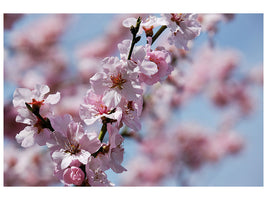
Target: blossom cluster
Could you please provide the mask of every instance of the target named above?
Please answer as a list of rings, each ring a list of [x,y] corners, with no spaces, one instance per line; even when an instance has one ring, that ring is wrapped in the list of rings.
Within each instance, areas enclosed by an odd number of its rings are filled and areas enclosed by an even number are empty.
[[[261,71],[255,71],[241,81],[232,80],[233,71],[238,67],[240,57],[238,52],[216,49],[211,45],[203,47],[192,62],[190,53],[194,40],[203,30],[212,36],[218,31],[216,26],[219,21],[228,21],[233,15],[177,14],[172,13],[159,15],[131,15],[127,18],[117,17],[108,29],[107,34],[80,48],[76,51],[78,77],[72,76],[72,72],[67,70],[68,59],[58,44],[60,38],[70,21],[68,15],[53,15],[31,24],[32,28],[27,28],[20,32],[13,32],[12,49],[5,52],[5,77],[20,86],[14,91],[12,104],[5,105],[5,133],[10,138],[14,137],[20,146],[27,149],[25,155],[20,151],[21,158],[14,156],[5,156],[5,185],[12,185],[12,181],[18,185],[38,185],[55,184],[55,177],[66,186],[115,186],[108,178],[107,170],[122,174],[122,185],[160,185],[164,179],[171,174],[180,177],[184,169],[196,170],[206,163],[211,163],[219,160],[225,156],[239,152],[244,146],[243,141],[233,129],[233,125],[228,124],[226,129],[215,131],[212,137],[205,128],[181,124],[171,129],[169,122],[174,113],[207,87],[209,99],[218,107],[223,108],[234,105],[238,107],[238,114],[247,115],[253,110],[252,100],[247,90],[250,84],[262,84]],[[140,148],[137,158],[125,165],[125,151],[127,147],[123,141],[127,138],[135,138]],[[50,178],[47,171],[41,171],[40,165],[47,166],[48,171],[54,168],[54,177]],[[33,177],[26,169],[32,163],[37,166]],[[37,149],[39,144],[46,153],[44,158]],[[22,160],[29,155],[27,165],[22,167]],[[181,67],[184,62],[191,65],[188,69]],[[27,172],[24,178],[21,174],[23,170]],[[11,123],[14,117],[17,124]],[[228,123],[227,118],[222,124]],[[37,35],[33,30],[38,30]]]
[[[64,184],[99,186],[112,185],[112,183],[107,179],[106,170],[111,169],[117,173],[121,173],[126,170],[122,165],[124,149],[122,146],[123,138],[119,133],[119,129],[124,125],[136,131],[141,129],[140,117],[142,112],[143,104],[143,84],[152,85],[166,79],[173,69],[169,53],[162,46],[154,50],[151,47],[153,35],[146,34],[148,43],[144,46],[134,46],[141,38],[139,29],[147,31],[159,25],[169,26],[174,31],[171,36],[172,40],[177,40],[177,47],[187,49],[187,42],[200,34],[200,26],[196,19],[195,15],[172,15],[159,18],[150,17],[143,21],[139,18],[135,20],[136,26],[131,25],[130,29],[133,36],[132,40],[123,40],[118,46],[120,57],[106,57],[101,64],[103,71],[97,72],[94,76],[90,78],[90,86],[85,95],[84,102],[80,106],[80,117],[87,127],[97,122],[103,124],[99,135],[94,131],[87,131],[82,123],[74,121],[71,115],[57,116],[53,113],[53,105],[57,104],[60,99],[60,93],[46,95],[50,90],[48,86],[37,84],[34,89],[20,88],[16,89],[14,93],[13,104],[18,113],[15,121],[28,125],[16,135],[16,140],[23,147],[28,147],[32,146],[36,143],[42,146],[46,144],[49,149],[51,157],[56,166],[54,173]],[[106,131],[110,135],[107,143],[103,142]],[[194,35],[189,36],[192,30],[196,30]],[[128,19],[122,23],[127,24]],[[183,42],[181,46],[179,42]]]

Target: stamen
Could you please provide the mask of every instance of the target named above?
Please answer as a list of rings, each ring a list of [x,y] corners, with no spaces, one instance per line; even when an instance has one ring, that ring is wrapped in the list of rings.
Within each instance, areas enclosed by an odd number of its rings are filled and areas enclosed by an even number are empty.
[[[123,79],[121,74],[119,72],[117,76],[111,75],[110,78],[113,84],[111,87],[112,88],[116,88],[116,87],[120,89],[121,91],[123,88],[123,84],[127,82],[127,80]]]
[[[81,151],[80,148],[80,144],[74,144],[70,143],[68,146],[68,149],[64,151],[66,152],[64,153],[70,153],[71,155],[79,153]]]
[[[182,20],[183,22],[182,14],[181,13],[179,14],[173,14],[172,12],[171,17],[172,15],[171,20],[171,21],[175,22],[179,27],[179,24]]]
[[[32,106],[33,112],[39,113],[40,107],[45,104],[43,103],[44,101],[45,100],[37,101],[36,99],[32,99],[32,102],[27,104],[31,104]]]

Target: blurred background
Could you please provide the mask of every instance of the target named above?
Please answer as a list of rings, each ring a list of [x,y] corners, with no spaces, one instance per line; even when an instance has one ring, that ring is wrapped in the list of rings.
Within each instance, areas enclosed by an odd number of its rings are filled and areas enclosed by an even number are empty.
[[[101,69],[97,68],[102,58],[113,55],[118,55],[117,44],[126,38],[131,38],[129,30],[121,26],[121,21],[129,16],[138,16],[138,14],[76,14],[62,15],[31,14],[15,15],[9,14],[4,16],[4,168],[4,185],[8,186],[27,185],[62,185],[53,178],[53,167],[49,160],[44,147],[33,147],[35,151],[20,148],[13,137],[24,127],[14,122],[16,114],[12,107],[12,97],[14,90],[18,87],[31,87],[36,83],[44,83],[50,86],[53,94],[57,90],[62,92],[61,104],[55,111],[60,114],[66,112],[71,114],[79,121],[78,112],[79,106],[88,87],[89,77]],[[224,18],[215,14],[210,18],[201,13],[199,20],[204,28],[202,33],[194,40],[190,53],[186,54],[185,62],[179,56],[179,68],[185,71],[203,61],[202,56],[218,57],[219,63],[225,61],[217,55],[222,55],[230,49],[231,55],[238,55],[238,61],[233,60],[235,67],[230,76],[237,82],[245,86],[251,103],[251,107],[248,112],[244,111],[241,116],[235,112],[232,106],[225,107],[214,104],[209,95],[210,89],[215,83],[211,81],[207,84],[209,89],[198,92],[184,104],[174,111],[168,122],[173,129],[188,122],[206,127],[216,132],[220,123],[230,123],[231,128],[242,138],[242,148],[236,154],[227,156],[215,162],[201,164],[195,171],[189,168],[183,169],[181,181],[177,181],[177,177],[168,177],[161,180],[159,185],[166,186],[184,185],[195,186],[263,186],[263,34],[263,14],[232,14]],[[129,170],[121,175],[111,171],[107,172],[109,180],[119,186],[125,185],[125,179],[131,179],[130,162],[139,153],[139,143],[132,137],[125,139],[124,143],[125,155],[122,165]],[[202,54],[208,46],[216,49],[216,55]],[[140,133],[142,137],[146,137],[146,125]],[[202,73],[210,73],[208,69]],[[75,100],[75,105],[69,104]],[[243,103],[237,101],[238,106]],[[162,44],[160,39],[157,44]],[[142,45],[146,41],[141,41]],[[194,62],[189,62],[190,58]]]

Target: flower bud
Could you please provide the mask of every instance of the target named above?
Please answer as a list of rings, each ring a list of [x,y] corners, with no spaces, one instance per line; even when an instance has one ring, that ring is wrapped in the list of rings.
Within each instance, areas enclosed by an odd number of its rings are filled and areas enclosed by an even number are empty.
[[[68,184],[81,185],[83,183],[85,176],[84,172],[79,168],[74,166],[73,166],[69,168],[68,168],[64,171],[63,178],[64,182]]]

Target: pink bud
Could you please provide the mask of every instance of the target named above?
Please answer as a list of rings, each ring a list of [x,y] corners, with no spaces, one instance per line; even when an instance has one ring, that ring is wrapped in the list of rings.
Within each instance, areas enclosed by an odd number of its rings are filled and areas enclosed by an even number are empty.
[[[64,171],[63,178],[64,182],[68,184],[81,185],[83,182],[85,175],[84,173],[80,168],[72,166],[73,167],[68,168]]]

